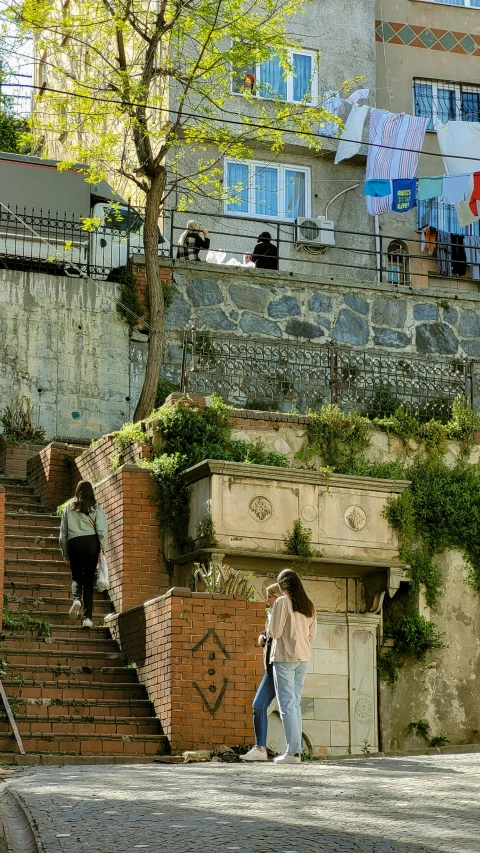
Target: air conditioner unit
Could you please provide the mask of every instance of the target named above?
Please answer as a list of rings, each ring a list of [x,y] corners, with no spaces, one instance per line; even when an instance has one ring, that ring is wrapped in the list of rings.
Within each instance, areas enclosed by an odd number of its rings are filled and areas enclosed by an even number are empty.
[[[335,246],[334,222],[322,216],[316,218],[308,217],[297,218],[296,223],[296,244],[323,247],[331,247]]]

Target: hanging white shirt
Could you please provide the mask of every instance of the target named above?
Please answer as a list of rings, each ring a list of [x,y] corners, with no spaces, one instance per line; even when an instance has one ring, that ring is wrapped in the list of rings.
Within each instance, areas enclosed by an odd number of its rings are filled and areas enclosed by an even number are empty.
[[[480,123],[475,122],[451,121],[445,124],[437,124],[436,129],[439,146],[442,154],[447,175],[456,175],[464,173],[472,173],[479,170],[480,154]],[[469,206],[469,197],[467,199],[456,204],[456,211],[460,226],[464,227],[480,219],[480,215],[474,215]]]
[[[369,95],[369,89],[360,89],[353,92],[349,97],[345,99],[345,103],[351,104],[352,105],[356,104],[360,100],[367,99]]]
[[[345,128],[340,141],[335,159],[335,164],[352,157],[358,153],[360,149],[364,125],[367,113],[370,108],[367,104],[360,106],[354,103],[345,124]]]
[[[328,90],[330,91],[325,92],[323,97],[322,104],[323,108],[329,112],[337,116],[343,103],[338,91]],[[332,121],[328,121],[320,125],[320,131],[323,135],[334,136],[339,132],[339,126]]]

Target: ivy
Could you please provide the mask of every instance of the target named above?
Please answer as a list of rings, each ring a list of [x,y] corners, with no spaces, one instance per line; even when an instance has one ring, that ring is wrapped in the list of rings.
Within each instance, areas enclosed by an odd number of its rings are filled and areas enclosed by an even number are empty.
[[[426,583],[429,589],[430,603],[436,599],[435,588],[438,584],[438,576],[432,568],[431,558],[448,549],[456,549],[463,552],[467,566],[467,580],[480,593],[480,469],[476,466],[463,463],[451,469],[440,459],[428,459],[422,462],[417,462],[409,469],[410,487],[400,495],[389,499],[384,510],[384,515],[391,525],[399,534],[402,558],[409,560],[413,557],[413,569],[417,583]]]
[[[116,280],[120,283],[119,300],[117,304],[117,310],[119,314],[125,321],[131,329],[138,323],[137,317],[141,317],[145,312],[145,308],[140,297],[137,277],[129,267],[123,267],[116,275]]]
[[[308,435],[309,445],[312,451],[320,454],[325,465],[336,471],[342,470],[369,447],[370,439],[370,421],[355,412],[347,414],[342,413],[337,405],[325,405],[319,412],[310,414],[308,429]]]
[[[382,648],[379,652],[377,658],[377,670],[381,678],[394,688],[398,679],[399,672],[409,660],[421,663],[425,662],[428,651],[445,647],[442,636],[437,630],[434,623],[425,618],[416,609],[411,613],[402,615],[394,621],[386,619],[384,627],[384,640],[395,640],[394,648],[388,649]]]
[[[119,452],[121,454],[132,443],[137,441],[146,443],[147,437],[144,426],[142,422],[124,424],[120,430],[112,434],[115,447]]]
[[[11,596],[4,594],[4,605],[2,625],[4,631],[9,631],[13,633],[25,632],[29,632],[39,638],[47,638],[51,636],[51,628],[49,622],[32,617],[27,613],[20,611],[10,611],[9,607]]]

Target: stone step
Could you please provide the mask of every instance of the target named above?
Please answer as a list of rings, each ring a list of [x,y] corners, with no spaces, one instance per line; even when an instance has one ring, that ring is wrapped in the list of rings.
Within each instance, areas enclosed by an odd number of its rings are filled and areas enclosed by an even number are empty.
[[[4,587],[4,593],[21,599],[26,596],[32,598],[37,602],[40,598],[46,600],[61,597],[62,601],[67,597],[71,600],[71,576],[69,572],[62,574],[61,579],[55,583],[45,583],[38,581],[30,581],[21,577],[14,573],[9,573],[5,580]],[[108,601],[104,592],[94,591],[94,602],[104,602]],[[41,573],[37,574],[41,577]]]
[[[159,760],[165,760],[152,755],[105,754],[101,755],[89,754],[85,755],[37,753],[30,753],[22,756],[18,751],[0,753],[0,765],[7,765],[12,767],[35,766],[71,766],[104,765],[120,764],[125,765],[151,764]],[[166,753],[158,753],[164,757]],[[169,755],[166,760],[170,760]]]
[[[51,735],[38,732],[32,732],[21,735],[26,753],[51,753],[77,755],[159,755],[165,752],[166,738],[162,735],[152,735],[92,734],[67,734]],[[0,752],[17,752],[18,748],[13,733],[10,737],[5,734],[2,738],[0,734]]]
[[[4,484],[3,482],[0,482],[0,485],[4,485],[5,491],[6,491],[7,501],[12,497],[16,498],[20,498],[24,496],[28,498],[35,496],[33,488],[29,486],[24,482],[20,482],[8,484]]]
[[[61,552],[58,543],[55,545],[48,545],[42,546],[38,544],[33,544],[29,546],[19,542],[18,546],[6,545],[5,550],[5,559],[9,561],[20,562],[23,560],[51,560],[58,561],[61,556]]]
[[[36,717],[39,713],[49,718],[53,718],[74,715],[93,717],[103,717],[107,719],[121,717],[152,718],[152,705],[148,699],[117,700],[43,699],[29,699],[23,697],[15,697],[15,715],[19,714]]]
[[[21,510],[25,512],[33,512],[42,514],[47,512],[47,509],[41,504],[40,499],[37,495],[31,494],[20,495],[12,494],[7,491],[6,494],[6,506],[7,512],[10,511]]]
[[[85,675],[83,680],[74,681],[70,684],[60,684],[57,679],[40,683],[33,678],[31,673],[21,681],[9,678],[8,674],[2,679],[8,698],[18,696],[22,698],[73,700],[114,700],[118,702],[126,700],[146,699],[146,694],[144,686],[138,683],[125,681],[121,682],[105,682],[93,681]]]
[[[5,543],[7,547],[38,547],[41,542],[41,547],[55,547],[59,548],[58,532],[56,528],[50,528],[46,527],[44,532],[40,532],[40,528],[34,528],[31,530],[22,532],[19,536],[19,531],[7,532],[5,536]]]
[[[97,639],[90,636],[91,630],[83,630],[83,635],[75,640],[66,641],[57,637],[39,638],[24,634],[9,633],[8,635],[3,635],[3,649],[9,653],[34,651],[39,650],[47,654],[54,651],[58,651],[63,653],[78,652],[87,656],[92,652],[102,652],[107,655],[119,652],[117,643],[113,639],[103,638]]]
[[[159,722],[155,717],[136,718],[132,717],[94,717],[78,715],[60,715],[50,718],[42,713],[36,716],[26,716],[16,713],[15,718],[19,731],[22,737],[26,734],[38,735],[38,734],[78,736],[87,735],[160,735]],[[0,739],[10,736],[11,731],[10,722],[6,719],[0,719]]]
[[[71,597],[60,597],[57,593],[57,596],[51,596],[43,598],[42,596],[37,597],[27,596],[21,597],[17,595],[9,598],[8,608],[11,613],[27,613],[33,617],[44,619],[49,622],[51,618],[58,622],[58,618],[62,617],[69,618],[68,613],[72,603]],[[104,598],[96,598],[94,601],[94,609],[98,615],[106,615],[112,612],[112,606],[110,601]]]
[[[84,649],[79,651],[52,649],[51,645],[44,645],[44,649],[20,649],[10,648],[8,652],[8,666],[20,668],[26,665],[42,665],[47,663],[51,666],[74,667],[119,667],[127,665],[127,657],[117,649],[110,652],[103,650],[97,651]]]
[[[59,568],[55,571],[47,571],[35,568],[35,563],[31,567],[17,568],[21,564],[15,563],[9,563],[5,573],[6,581],[13,584],[22,583],[30,583],[34,589],[37,584],[44,584],[47,586],[53,586],[57,588],[61,584],[71,582],[71,574],[67,565],[62,560],[63,570]]]
[[[45,683],[53,682],[60,687],[65,687],[78,682],[83,683],[87,680],[90,685],[105,685],[130,684],[135,685],[137,681],[137,674],[135,669],[120,665],[116,666],[111,662],[104,665],[63,665],[59,663],[50,664],[40,659],[35,663],[22,663],[18,665],[11,663],[9,658],[5,670],[5,681],[16,682],[25,682],[33,679],[37,685],[41,686]]]
[[[20,485],[26,485],[27,487],[27,482],[25,478],[17,477],[6,476],[2,474],[0,477],[0,485],[6,488],[11,485],[13,486]]]
[[[25,528],[54,528],[59,530],[60,526],[60,519],[57,515],[46,513],[37,513],[15,512],[11,511],[6,513],[5,524],[7,530],[19,529],[19,533]]]
[[[9,576],[11,572],[32,570],[39,573],[45,577],[48,573],[52,573],[56,574],[57,572],[70,574],[69,565],[62,559],[25,559],[21,560],[13,559],[5,559],[5,574]]]

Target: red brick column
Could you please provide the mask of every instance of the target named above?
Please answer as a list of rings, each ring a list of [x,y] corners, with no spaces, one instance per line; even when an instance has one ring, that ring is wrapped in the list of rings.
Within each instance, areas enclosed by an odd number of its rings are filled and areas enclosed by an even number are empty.
[[[72,482],[72,475],[76,457],[83,453],[84,448],[80,446],[72,446],[59,442],[52,442],[39,453],[28,460],[26,473],[28,485],[32,487],[45,506],[51,509],[55,509],[71,497],[73,493]]]
[[[4,576],[5,564],[5,490],[3,486],[0,486],[0,626],[2,625],[3,609]]]
[[[163,556],[162,542],[157,514],[158,508],[155,498],[155,486],[149,472],[133,465],[124,465],[119,470],[95,485],[96,496],[107,516],[109,527],[108,546],[106,554],[110,573],[110,597],[118,613],[165,592],[169,585],[169,578]]]
[[[173,752],[194,748],[207,748],[222,744],[233,746],[250,744],[253,740],[252,715],[252,701],[263,674],[263,654],[256,642],[265,620],[265,604],[218,594],[194,593],[184,588],[173,588],[164,595],[120,615],[111,622],[111,630],[131,662],[136,662],[140,680],[145,684]]]

